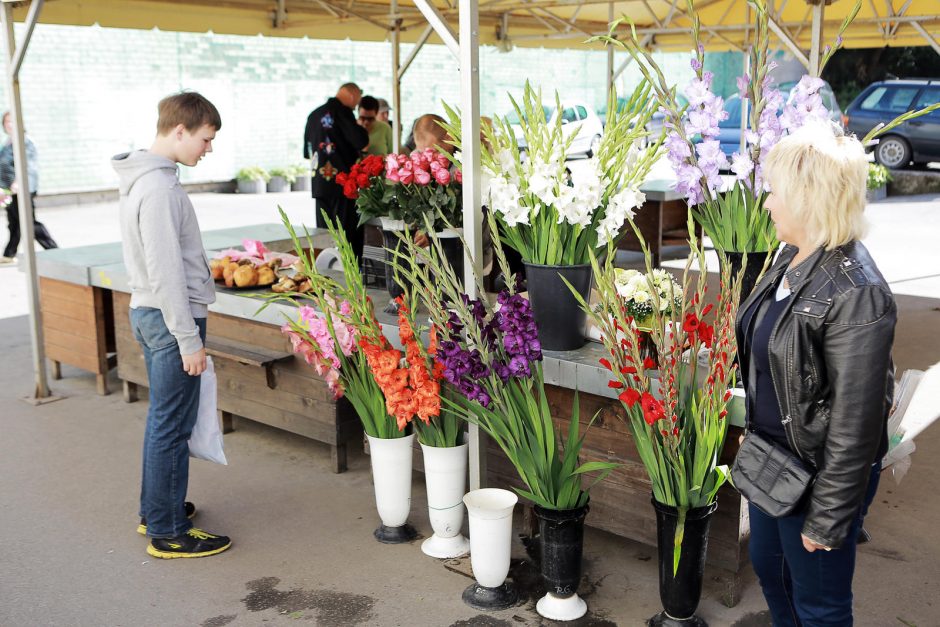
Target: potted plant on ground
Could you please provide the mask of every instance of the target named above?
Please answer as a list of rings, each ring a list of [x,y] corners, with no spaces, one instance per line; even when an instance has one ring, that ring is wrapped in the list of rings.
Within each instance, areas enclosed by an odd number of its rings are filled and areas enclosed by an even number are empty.
[[[519,252],[526,266],[526,281],[543,348],[553,350],[573,350],[584,344],[585,318],[558,276],[564,276],[586,295],[591,286],[590,253],[606,250],[606,243],[620,238],[628,216],[646,200],[638,189],[658,155],[659,141],[639,148],[648,135],[645,128],[655,109],[646,84],[641,84],[624,106],[610,105],[606,128],[596,155],[580,167],[569,170],[566,164],[568,152],[575,135],[563,132],[562,116],[557,114],[551,124],[540,92],[527,83],[520,103],[512,99],[515,117],[496,118],[492,126],[484,125],[485,140],[481,156],[483,203],[495,214],[500,241]],[[451,137],[461,138],[460,113],[447,107],[448,122],[446,127]],[[617,103],[616,95],[611,93],[611,103]],[[555,108],[561,107],[556,93]]]
[[[627,414],[627,424],[652,484],[652,501],[656,512],[659,556],[660,594],[665,611],[651,619],[650,625],[702,624],[694,614],[700,596],[710,517],[717,506],[715,494],[728,477],[728,468],[718,463],[727,430],[727,406],[734,384],[736,347],[734,337],[734,322],[739,299],[739,286],[729,285],[730,271],[725,268],[721,293],[715,306],[705,304],[707,272],[704,249],[694,234],[694,223],[689,219],[691,251],[680,281],[668,281],[665,298],[655,284],[649,249],[636,227],[646,259],[648,274],[639,276],[646,281],[652,307],[637,311],[633,292],[625,295],[611,254],[602,262],[592,259],[596,277],[598,299],[596,305],[581,304],[601,333],[601,340],[611,357],[599,360],[611,373],[610,387],[621,390],[618,396]],[[640,347],[646,338],[656,347],[652,354],[644,355]],[[695,279],[690,271],[694,263],[699,272]]]
[[[238,193],[265,193],[266,189],[266,185],[270,177],[267,171],[259,166],[243,167],[236,175]]]
[[[568,435],[562,442],[552,419],[541,366],[542,357],[537,326],[528,301],[520,295],[513,281],[497,295],[497,302],[467,297],[452,267],[445,262],[440,238],[432,233],[429,248],[417,247],[406,231],[401,237],[403,247],[394,255],[393,264],[414,289],[442,337],[434,357],[443,369],[442,376],[457,392],[453,398],[443,397],[443,404],[487,433],[509,458],[525,487],[515,491],[532,502],[540,521],[541,567],[548,594],[536,604],[540,615],[559,620],[570,620],[584,615],[586,606],[576,593],[580,581],[584,518],[588,511],[588,486],[581,485],[584,473],[598,473],[591,484],[604,478],[617,464],[598,460],[578,464],[584,437],[579,434],[579,406],[576,398]],[[512,276],[501,247],[494,241],[496,255],[506,276]],[[490,227],[495,229],[494,216],[489,213]],[[432,222],[426,219],[426,230],[433,231]],[[480,277],[476,277],[479,293],[483,293]]]
[[[313,306],[300,306],[298,320],[289,320],[283,327],[295,350],[323,376],[336,397],[345,396],[356,410],[369,442],[377,509],[383,524],[373,532],[376,539],[384,543],[401,543],[413,540],[417,533],[407,522],[411,501],[412,454],[414,434],[408,427],[414,415],[402,407],[405,393],[394,383],[402,380],[401,353],[390,346],[375,316],[371,299],[367,295],[358,267],[358,263],[344,231],[324,215],[327,227],[336,245],[345,275],[342,282],[320,273],[304,249],[285,213],[280,209],[282,220],[292,237],[296,251],[302,262],[300,273],[312,286],[311,293],[289,296],[310,302]],[[273,296],[270,300],[284,299],[288,296]],[[308,236],[307,247],[313,249],[312,242]]]
[[[310,191],[311,179],[310,164],[305,163],[291,166],[288,169],[294,178],[293,178],[291,186],[291,191]]]
[[[267,186],[267,191],[271,193],[283,193],[291,190],[291,186],[295,177],[289,168],[272,168],[269,172],[270,177]]]
[[[866,183],[867,193],[867,198],[869,202],[876,202],[882,200],[888,196],[886,191],[887,183],[893,180],[889,170],[885,166],[875,163],[870,163],[868,167],[868,174]]]
[[[419,322],[416,312],[419,304],[412,291],[406,287],[404,295],[397,298],[399,333],[405,352],[403,367],[407,367],[408,381],[397,380],[403,390],[390,392],[403,396],[405,402],[399,405],[401,411],[412,412],[417,418],[413,423],[423,455],[430,522],[434,533],[421,544],[422,551],[429,556],[443,559],[464,556],[469,550],[469,542],[461,533],[463,518],[463,498],[466,492],[468,456],[468,446],[459,416],[451,409],[441,403],[441,396],[453,398],[456,391],[443,378],[443,367],[435,359],[438,346],[438,333],[436,327]],[[426,347],[419,338],[429,336],[429,343]]]

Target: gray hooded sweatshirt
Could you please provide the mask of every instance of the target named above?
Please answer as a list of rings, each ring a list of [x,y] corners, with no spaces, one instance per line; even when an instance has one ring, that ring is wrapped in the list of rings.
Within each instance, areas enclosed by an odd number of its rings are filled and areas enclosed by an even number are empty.
[[[168,329],[177,340],[181,355],[193,354],[203,347],[194,319],[207,317],[208,304],[215,302],[214,283],[210,272],[195,211],[178,178],[178,167],[174,162],[145,150],[116,155],[111,163],[119,177],[119,205],[124,261],[128,273],[131,290],[130,308],[148,307],[160,309]]]

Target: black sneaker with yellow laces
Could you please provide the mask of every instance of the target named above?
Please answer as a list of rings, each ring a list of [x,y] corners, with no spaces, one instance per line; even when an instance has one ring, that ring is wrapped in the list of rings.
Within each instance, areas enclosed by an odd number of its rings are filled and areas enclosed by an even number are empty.
[[[152,538],[147,548],[147,554],[160,559],[193,558],[215,555],[224,551],[231,547],[231,541],[229,537],[217,535],[197,528],[192,528],[184,534],[173,538]]]
[[[184,504],[184,511],[187,518],[191,519],[195,516],[196,508],[192,502],[186,501]],[[145,519],[141,518],[137,528],[137,532],[142,535],[147,535],[147,524]]]

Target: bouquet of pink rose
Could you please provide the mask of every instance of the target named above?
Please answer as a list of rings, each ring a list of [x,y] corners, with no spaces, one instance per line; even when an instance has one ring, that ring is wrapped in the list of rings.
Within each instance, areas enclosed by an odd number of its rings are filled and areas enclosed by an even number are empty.
[[[413,228],[423,226],[425,214],[436,217],[435,227],[442,227],[444,222],[459,223],[462,210],[461,199],[461,187],[462,177],[459,169],[451,169],[451,163],[447,156],[433,149],[414,151],[411,155],[393,154],[386,155],[384,177],[372,177],[372,187],[381,185],[381,195],[370,189],[370,194],[360,194],[357,204],[361,224],[374,217],[385,217],[401,221]]]

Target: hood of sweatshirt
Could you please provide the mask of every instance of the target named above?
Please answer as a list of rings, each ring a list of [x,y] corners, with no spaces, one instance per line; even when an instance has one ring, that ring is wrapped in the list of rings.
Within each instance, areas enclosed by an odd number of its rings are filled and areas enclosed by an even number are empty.
[[[146,150],[138,150],[116,155],[111,160],[113,169],[117,172],[119,179],[119,189],[121,195],[127,195],[129,191],[136,181],[144,175],[155,170],[168,169],[173,176],[177,175],[178,167],[173,161]]]

